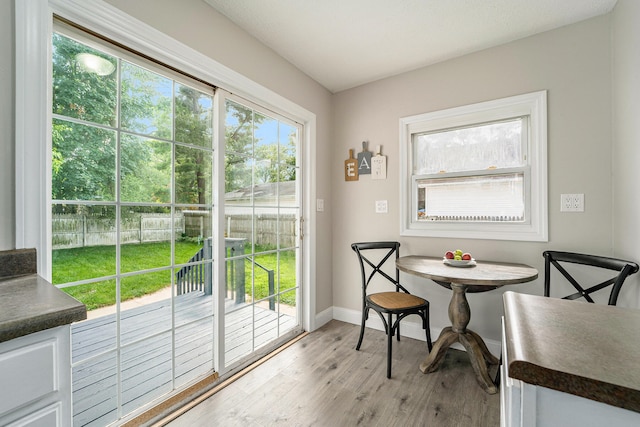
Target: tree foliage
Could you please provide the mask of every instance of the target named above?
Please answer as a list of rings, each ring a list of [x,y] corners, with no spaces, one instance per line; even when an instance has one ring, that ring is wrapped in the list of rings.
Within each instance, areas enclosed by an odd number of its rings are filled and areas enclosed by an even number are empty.
[[[225,154],[225,191],[229,192],[247,188],[258,184],[291,181],[296,180],[296,134],[293,128],[273,119],[257,113],[251,109],[231,101],[226,106],[227,118],[225,132],[226,143]],[[282,143],[279,138],[281,132],[286,132],[287,143]]]
[[[94,49],[59,34],[53,34],[53,99],[52,112],[56,115],[52,127],[52,196],[53,200],[86,201],[116,201],[116,160],[119,156],[120,195],[122,201],[148,203],[170,203],[171,189],[176,188],[176,202],[188,204],[205,204],[211,202],[211,154],[202,148],[212,148],[212,96],[178,83],[151,71]],[[111,64],[112,72],[102,75],[82,65],[80,54],[90,54]],[[175,138],[176,142],[195,146],[194,148],[178,145],[174,152],[171,142]],[[171,182],[172,161],[175,160],[175,184]]]
[[[53,34],[53,75],[52,176],[52,199],[68,201],[115,201],[118,191],[123,202],[170,203],[173,189],[176,203],[206,205],[212,204],[213,96],[59,34]],[[234,102],[228,102],[226,108],[225,188],[227,192],[251,187],[256,184],[296,180],[295,129]],[[107,72],[98,72],[83,64],[82,55],[91,55],[97,61],[103,61]]]
[[[115,192],[115,134],[103,128],[57,119],[53,121],[52,134],[52,161],[53,171],[52,194],[53,199],[69,200],[114,200]],[[115,75],[101,76],[83,69],[75,58],[81,53],[89,53],[115,64],[115,59],[58,34],[53,35],[53,99],[52,112],[56,114],[85,122],[112,127],[116,125],[116,83]]]

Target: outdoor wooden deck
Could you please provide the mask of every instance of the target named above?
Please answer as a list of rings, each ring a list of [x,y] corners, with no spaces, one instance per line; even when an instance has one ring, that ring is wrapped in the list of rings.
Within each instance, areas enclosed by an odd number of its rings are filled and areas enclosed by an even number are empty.
[[[125,345],[120,354],[122,370],[117,372],[117,353],[113,351],[99,355],[116,345],[116,320],[113,314],[72,325],[72,354],[74,362],[91,359],[73,368],[73,402],[74,426],[102,426],[117,420],[117,385],[119,377],[122,384],[122,414],[128,413],[160,396],[173,391],[172,370],[175,369],[175,388],[179,387],[213,370],[212,356],[213,344],[212,299],[201,292],[193,292],[175,297],[175,368],[171,359],[172,349],[172,332],[166,330],[171,327],[171,300],[167,299],[123,312],[120,327],[121,346]],[[250,305],[226,315],[225,357],[227,361],[236,360],[252,350],[252,320],[255,324],[255,343],[256,347],[277,337],[279,322],[281,334],[297,325],[295,317],[258,307],[251,316]],[[227,300],[227,312],[236,303]]]

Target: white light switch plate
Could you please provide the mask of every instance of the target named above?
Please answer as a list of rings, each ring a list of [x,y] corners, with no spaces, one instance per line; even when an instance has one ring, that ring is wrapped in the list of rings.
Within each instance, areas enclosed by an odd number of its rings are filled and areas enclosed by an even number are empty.
[[[324,212],[324,200],[322,199],[317,199],[317,212]]]
[[[379,200],[375,202],[375,212],[378,213],[387,213],[388,211],[388,204],[387,200]]]

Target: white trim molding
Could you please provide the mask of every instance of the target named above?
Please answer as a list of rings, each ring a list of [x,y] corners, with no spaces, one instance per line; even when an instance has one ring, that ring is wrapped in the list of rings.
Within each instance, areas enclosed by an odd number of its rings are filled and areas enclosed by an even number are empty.
[[[51,166],[47,153],[50,149],[50,128],[47,124],[50,120],[49,98],[50,78],[47,59],[50,55],[51,13],[48,9],[44,0],[15,1],[16,36],[16,96],[16,142],[15,146],[16,190],[16,248],[37,248],[38,271],[45,277],[50,278],[50,263],[44,251],[48,233],[50,212],[47,212],[47,200],[45,195],[50,194],[49,177]]]

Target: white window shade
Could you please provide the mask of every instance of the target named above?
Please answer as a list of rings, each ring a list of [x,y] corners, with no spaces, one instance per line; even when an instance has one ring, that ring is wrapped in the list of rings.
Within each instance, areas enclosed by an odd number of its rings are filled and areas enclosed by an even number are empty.
[[[523,152],[526,152],[526,138],[523,138],[523,127],[526,132],[526,119],[516,118],[509,121],[483,124],[475,126],[439,131],[415,135],[413,145],[413,173],[417,175],[438,173],[469,172],[476,170],[518,167],[526,166],[526,160]]]

